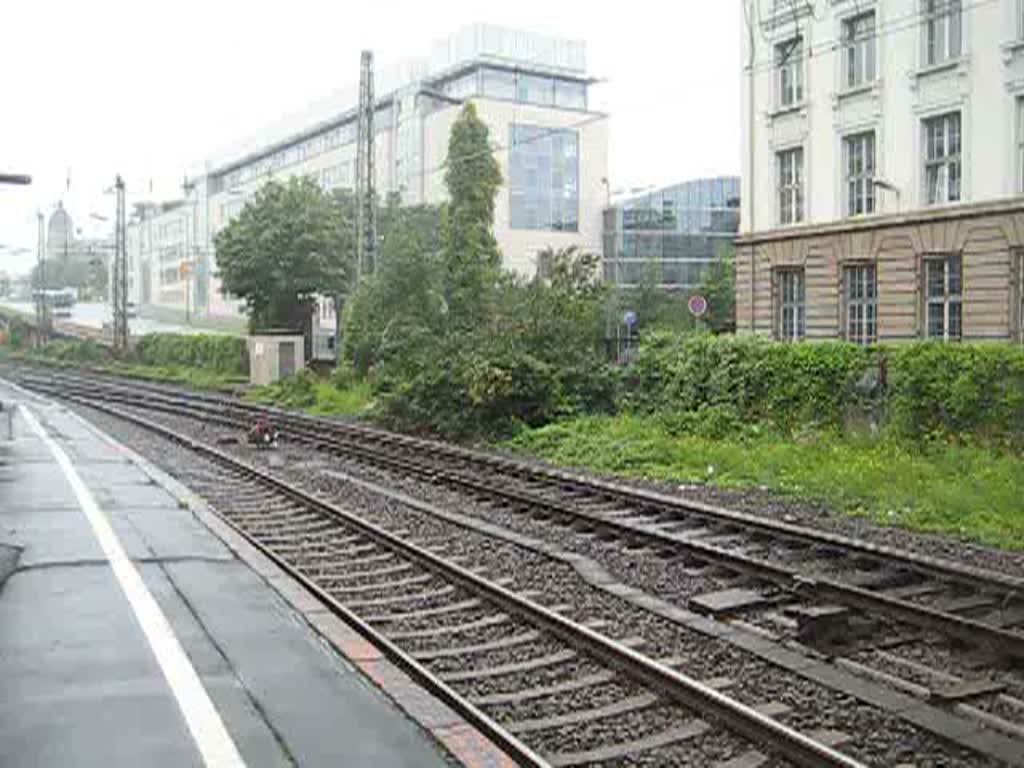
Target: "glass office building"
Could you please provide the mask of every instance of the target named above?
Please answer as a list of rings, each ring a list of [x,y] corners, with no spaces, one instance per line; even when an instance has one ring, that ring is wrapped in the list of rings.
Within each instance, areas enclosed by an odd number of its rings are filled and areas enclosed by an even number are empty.
[[[685,182],[620,200],[604,211],[603,252],[603,268],[606,281],[622,286],[635,286],[643,282],[650,270],[654,270],[658,281],[663,287],[688,290],[699,286],[707,267],[720,257],[722,246],[730,244],[739,229],[739,207],[740,181],[738,177],[719,177]]]

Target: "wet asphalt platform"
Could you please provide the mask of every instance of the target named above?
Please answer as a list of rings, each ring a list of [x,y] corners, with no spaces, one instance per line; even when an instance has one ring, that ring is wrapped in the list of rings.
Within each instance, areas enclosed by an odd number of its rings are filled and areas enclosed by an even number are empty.
[[[399,707],[403,689],[423,708],[424,695],[401,681],[387,695],[365,673],[372,668],[378,680],[394,677],[371,647],[347,658],[310,625],[310,615],[341,639],[334,645],[360,648],[359,639],[316,606],[304,616],[301,597],[289,601],[265,570],[259,572],[173,493],[174,488],[157,482],[135,456],[64,409],[0,383],[0,570],[0,766],[289,766],[438,766],[449,764],[437,741],[472,741],[473,735],[441,706],[424,715]],[[492,755],[466,764],[503,764]]]

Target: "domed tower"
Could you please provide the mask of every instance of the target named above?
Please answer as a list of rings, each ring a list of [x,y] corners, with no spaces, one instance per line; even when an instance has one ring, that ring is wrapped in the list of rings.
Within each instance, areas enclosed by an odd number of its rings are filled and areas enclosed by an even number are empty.
[[[72,253],[74,241],[74,231],[72,219],[63,207],[62,201],[49,219],[46,244],[47,258],[52,259],[62,258]]]

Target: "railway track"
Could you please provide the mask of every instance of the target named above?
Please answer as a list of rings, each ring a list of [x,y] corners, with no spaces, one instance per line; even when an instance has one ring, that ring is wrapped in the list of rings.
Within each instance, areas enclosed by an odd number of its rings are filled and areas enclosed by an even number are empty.
[[[685,503],[656,494],[449,446],[363,427],[275,412],[272,418],[291,441],[349,457],[386,471],[450,487],[501,509],[505,517],[523,516],[526,525],[561,526],[572,536],[607,541],[611,547],[638,549],[646,554],[664,553],[688,566],[687,574],[711,572],[711,577],[700,580],[708,614],[767,634],[781,625],[802,642],[826,651],[838,667],[933,703],[1016,741],[993,739],[987,754],[1022,757],[1024,698],[1002,685],[889,652],[913,640],[905,626],[937,631],[967,648],[984,647],[992,658],[1017,655],[1002,633],[1012,633],[1017,583],[1005,576],[852,542],[831,535],[753,518],[751,535],[743,526],[748,516]],[[262,409],[233,401],[168,391],[161,387],[138,387],[67,376],[24,381],[95,402],[97,398],[151,411],[196,418],[234,430]],[[856,572],[876,577],[878,585],[918,599],[909,614],[903,605],[878,611],[874,593],[862,584],[854,585],[855,602],[825,601],[836,594],[809,591],[805,573],[792,577],[774,559],[779,557],[779,529],[784,535],[782,553],[797,563],[819,563],[832,568],[844,558],[856,558]],[[861,656],[851,652],[847,642],[834,646],[836,627],[840,627],[840,641],[866,641]],[[947,595],[956,600],[966,616],[936,608]],[[894,622],[882,626],[872,619],[876,611]],[[994,609],[1005,624],[986,624],[990,619]],[[888,639],[879,643],[878,634],[889,633]],[[684,605],[692,595],[677,598]],[[869,629],[860,625],[869,617]]]
[[[132,413],[93,401],[90,406],[176,443],[196,456],[187,482],[233,528],[297,578],[412,675],[485,732],[521,766],[630,765],[742,765],[859,766],[863,764],[810,735],[784,725],[757,708],[744,705],[716,688],[715,681],[700,682],[647,655],[636,638],[611,638],[560,613],[561,606],[508,590],[502,576],[488,572],[487,564],[461,564],[449,541],[415,541],[405,531],[384,529],[218,449]]]
[[[696,564],[715,565],[731,574],[718,585],[723,592],[752,577],[768,587],[742,603],[730,602],[733,609],[756,610],[764,604],[783,610],[797,621],[797,637],[810,643],[832,639],[848,625],[851,609],[874,616],[883,616],[944,635],[972,647],[982,646],[994,655],[1024,661],[1024,579],[895,550],[825,532],[673,498],[666,495],[537,466],[452,445],[331,420],[314,418],[224,399],[180,393],[170,394],[158,387],[138,388],[84,381],[71,376],[58,378],[64,392],[92,398],[99,394],[113,401],[179,415],[202,414],[207,421],[237,427],[240,418],[267,412],[289,440],[353,457],[383,468],[443,484],[531,516],[558,520],[582,533],[686,555]],[[51,382],[26,380],[58,394]]]

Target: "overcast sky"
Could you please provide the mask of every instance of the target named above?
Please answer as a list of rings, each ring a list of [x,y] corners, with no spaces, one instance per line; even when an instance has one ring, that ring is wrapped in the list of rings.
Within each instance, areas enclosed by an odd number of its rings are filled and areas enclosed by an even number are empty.
[[[730,0],[682,0],[672,4],[530,0],[488,3],[448,0],[442,2],[303,0],[264,3],[236,0],[177,0],[173,3],[142,0],[5,0],[0,16],[0,171],[31,173],[32,187],[0,186],[0,244],[34,249],[17,257],[0,248],[0,271],[22,272],[34,261],[36,210],[49,214],[62,198],[77,224],[96,235],[103,226],[89,214],[112,215],[114,198],[102,194],[118,171],[127,179],[129,203],[146,196],[152,178],[156,197],[174,197],[184,171],[236,139],[247,137],[279,118],[358,80],[359,50],[371,47],[379,63],[428,55],[431,41],[444,38],[464,25],[480,21],[586,41],[589,73],[605,80],[591,90],[591,107],[611,113],[609,159],[612,188],[664,184],[704,175],[739,173],[740,3]]]

